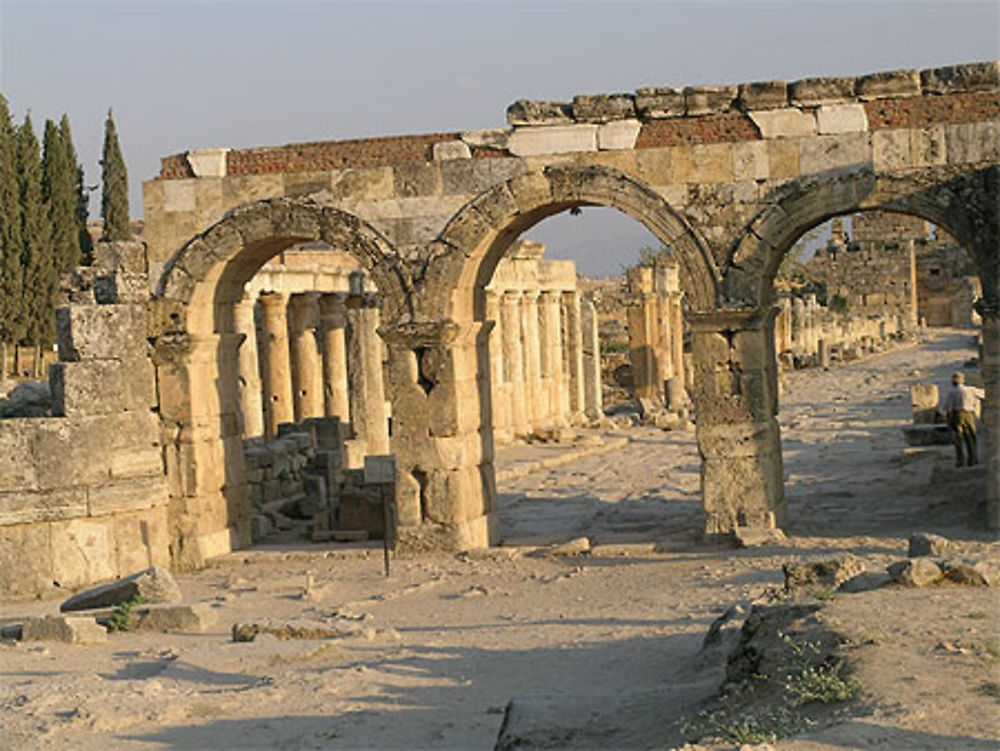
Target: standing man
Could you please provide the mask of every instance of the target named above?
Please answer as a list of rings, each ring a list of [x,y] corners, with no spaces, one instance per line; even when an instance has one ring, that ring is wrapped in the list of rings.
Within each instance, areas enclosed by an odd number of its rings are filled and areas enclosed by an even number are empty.
[[[956,467],[971,466],[978,464],[976,426],[976,415],[978,404],[984,397],[983,390],[965,385],[965,375],[959,371],[952,375],[952,387],[945,396],[942,410],[945,414],[950,428],[955,433]]]

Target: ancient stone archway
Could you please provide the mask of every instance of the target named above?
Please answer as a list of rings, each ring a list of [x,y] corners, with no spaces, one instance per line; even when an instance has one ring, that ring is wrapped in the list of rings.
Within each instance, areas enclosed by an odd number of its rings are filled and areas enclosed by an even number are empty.
[[[233,311],[245,284],[270,257],[299,242],[320,241],[351,254],[370,273],[379,288],[388,316],[410,307],[408,285],[388,242],[375,229],[348,213],[310,201],[274,199],[238,208],[183,246],[166,264],[153,301],[158,395],[167,474],[173,500],[171,516],[174,560],[181,565],[199,565],[205,558],[249,543],[250,510],[236,393],[238,348],[244,337],[234,329]]]

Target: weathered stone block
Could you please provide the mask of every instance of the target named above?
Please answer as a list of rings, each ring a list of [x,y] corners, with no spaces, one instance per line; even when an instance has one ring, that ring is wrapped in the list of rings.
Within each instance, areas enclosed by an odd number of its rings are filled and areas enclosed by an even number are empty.
[[[921,84],[925,94],[947,94],[978,91],[990,91],[1000,87],[1000,62],[985,62],[983,63],[963,64],[923,70],[920,74]]]
[[[605,95],[579,95],[574,97],[572,105],[572,115],[577,122],[606,123],[611,121],[635,118],[635,104],[633,96],[629,94],[609,94]]]
[[[995,122],[953,124],[944,126],[947,148],[947,160],[949,164],[962,164],[978,162],[996,161],[1000,156],[1000,124]]]
[[[685,112],[688,116],[696,116],[726,112],[731,108],[736,98],[737,92],[737,86],[695,86],[684,88]]]
[[[228,148],[215,148],[190,151],[185,154],[186,160],[195,176],[200,178],[213,177],[218,178],[227,176],[227,160]]]
[[[123,478],[106,485],[88,488],[87,494],[88,515],[93,516],[101,516],[118,512],[145,509],[166,505],[168,498],[166,484],[161,474],[150,477]]]
[[[439,165],[432,163],[411,162],[398,165],[394,168],[394,191],[396,197],[406,197],[415,196],[424,197],[441,194],[442,188],[440,169]]]
[[[942,536],[928,533],[911,533],[908,542],[908,557],[913,558],[925,556],[931,556],[940,557],[952,555],[961,547],[956,543]]]
[[[914,165],[918,167],[942,165],[947,163],[947,151],[944,125],[939,125],[921,129],[914,129],[910,131],[911,154]]]
[[[99,520],[86,518],[52,523],[51,528],[53,581],[63,588],[74,588],[91,582],[111,579],[118,575],[115,552],[116,546],[113,531],[113,519],[108,518]]]
[[[113,242],[99,242],[94,245],[94,252],[93,266],[109,271],[120,271],[126,273],[143,275],[147,273],[148,268],[145,243],[136,241],[115,241]]]
[[[660,119],[678,117],[685,115],[685,96],[683,91],[671,88],[645,88],[636,90],[635,104],[640,117],[648,119]]]
[[[396,480],[396,465],[395,456],[391,455],[381,456],[370,455],[365,457],[364,462],[364,482],[367,484],[394,484]]]
[[[799,166],[799,141],[794,139],[776,139],[768,142],[768,164],[769,178],[773,180],[780,180],[798,177],[800,173]]]
[[[855,79],[848,77],[823,77],[805,79],[794,82],[789,85],[789,100],[791,104],[801,106],[814,106],[850,101],[854,96]]]
[[[868,122],[866,112],[862,104],[845,104],[843,105],[828,105],[819,107],[816,114],[819,135],[834,134],[868,131]]]
[[[94,299],[88,302],[104,305],[145,303],[150,297],[148,277],[144,274],[133,274],[119,271],[107,275],[99,276],[94,279],[93,292]]]
[[[136,305],[76,305],[56,310],[56,320],[60,357],[64,361],[99,359],[118,359],[145,356],[147,323],[145,307]]]
[[[743,84],[739,86],[737,105],[742,111],[749,111],[788,108],[788,102],[787,81],[763,81]]]
[[[864,563],[851,555],[819,561],[804,563],[790,563],[783,566],[786,590],[815,587],[830,587],[835,588],[864,571]]]
[[[937,564],[928,558],[917,558],[894,563],[887,567],[887,571],[895,583],[911,587],[922,587],[931,586],[939,582],[943,577],[943,572]]]
[[[433,144],[432,149],[432,155],[434,160],[441,161],[460,159],[467,159],[471,157],[471,152],[468,145],[459,139],[454,141],[438,142]]]
[[[814,136],[817,134],[817,125],[815,117],[811,114],[794,108],[786,108],[760,111],[751,111],[747,114],[758,128],[763,138],[767,139]]]
[[[0,492],[0,524],[6,525],[61,520],[87,516],[86,487],[64,487],[42,491],[27,490]],[[72,477],[63,478],[63,482],[72,483]]]
[[[169,605],[149,607],[142,610],[138,623],[138,629],[165,632],[177,631],[184,632],[202,632],[215,625],[218,619],[216,613],[207,602],[189,605]]]
[[[898,70],[900,71],[882,72],[859,77],[856,81],[855,88],[857,96],[863,100],[874,100],[886,98],[901,98],[921,95],[920,74],[914,70]]]
[[[598,148],[602,150],[611,150],[630,149],[634,147],[641,128],[640,121],[633,119],[605,123],[598,128],[597,139]]]
[[[59,610],[67,612],[115,606],[136,598],[141,598],[147,603],[173,603],[180,602],[182,598],[180,589],[173,577],[167,569],[159,567],[153,567],[109,584],[75,595],[62,603]]]
[[[765,180],[769,178],[768,159],[768,144],[763,141],[733,143],[733,178],[738,181],[751,180]]]
[[[867,164],[871,162],[872,156],[868,133],[850,133],[833,136],[821,136],[811,139],[803,139],[800,143],[801,147],[799,169],[802,174],[817,173],[849,166]]]
[[[148,410],[156,405],[155,378],[152,365],[144,356],[126,363],[121,360],[92,360],[58,363],[52,367],[50,379],[53,396],[53,411],[60,416],[111,414],[131,410]]]
[[[873,167],[877,171],[887,171],[910,168],[913,162],[912,157],[910,133],[908,130],[884,130],[871,133]]]
[[[566,124],[572,122],[572,107],[571,103],[527,100],[518,100],[508,107],[506,114],[508,124],[513,126]]]
[[[35,596],[52,589],[53,583],[51,558],[52,550],[49,523],[38,524],[20,524],[13,526],[0,525],[0,591],[5,599]]]
[[[466,131],[461,134],[461,140],[469,146],[504,151],[507,147],[507,142],[509,135],[509,131],[505,129],[493,129],[489,130],[482,130]]]
[[[46,616],[37,618],[29,618],[22,624],[22,641],[56,641],[73,644],[104,643],[107,639],[107,630],[96,622],[95,618],[82,616]]]
[[[0,423],[0,457],[3,457],[4,471],[0,473],[0,491],[31,489],[37,487],[36,468],[32,449],[35,430],[35,421],[31,419],[2,419]]]
[[[597,151],[597,125],[589,124],[540,127],[520,127],[515,129],[509,140],[509,151],[518,156],[525,156],[593,151]]]

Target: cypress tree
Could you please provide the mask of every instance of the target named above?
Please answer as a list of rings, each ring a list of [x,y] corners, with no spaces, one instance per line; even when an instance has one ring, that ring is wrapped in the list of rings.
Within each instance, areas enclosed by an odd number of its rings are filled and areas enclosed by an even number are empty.
[[[74,190],[76,201],[75,217],[81,258],[80,263],[91,264],[93,259],[93,248],[92,239],[87,228],[87,223],[89,215],[89,196],[85,187],[84,178],[84,171],[79,162],[73,142],[68,116],[64,114],[60,122],[59,131],[67,153],[67,162],[72,173]]]
[[[21,256],[22,252],[21,219],[18,182],[16,138],[7,100],[0,94],[0,341],[15,345],[24,335],[24,325]],[[0,372],[4,368],[0,362]]]
[[[40,151],[31,120],[28,114],[17,132],[18,179],[21,215],[23,286],[23,305],[26,317],[24,343],[36,346],[46,346],[54,341],[54,302],[57,280],[51,245],[52,232],[47,207],[43,202]]]
[[[102,217],[104,221],[102,239],[112,241],[130,239],[127,172],[120,148],[111,108],[109,109],[105,127],[105,134],[101,164],[102,168]]]
[[[47,206],[52,232],[52,253],[56,273],[60,276],[78,265],[80,261],[79,237],[76,220],[76,201],[74,178],[68,158],[68,153],[58,128],[52,120],[46,120],[44,131],[42,166],[42,197]]]

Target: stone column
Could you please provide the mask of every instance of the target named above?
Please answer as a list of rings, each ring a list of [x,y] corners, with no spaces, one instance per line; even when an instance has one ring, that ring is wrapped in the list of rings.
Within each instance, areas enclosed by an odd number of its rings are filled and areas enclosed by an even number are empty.
[[[513,433],[526,434],[530,429],[527,410],[526,380],[523,361],[524,347],[522,340],[522,309],[520,292],[508,290],[503,293],[501,300],[501,340],[503,380],[509,390],[510,400],[510,411],[509,418],[506,422]]]
[[[493,324],[489,332],[488,351],[489,361],[491,418],[496,440],[508,441],[514,436],[511,428],[510,389],[505,385],[504,368],[504,337],[501,321],[501,296],[492,290],[484,290],[486,320]]]
[[[290,374],[290,363],[286,298],[282,293],[266,292],[259,296],[263,315],[263,333],[264,341],[262,351],[264,362],[262,370],[264,377],[264,418],[265,436],[270,440],[276,437],[278,425],[293,421],[292,385]]]
[[[990,299],[984,297],[977,302],[975,307],[981,318],[982,324],[981,366],[985,395],[982,407],[980,423],[981,427],[980,456],[985,467],[986,481],[986,527],[992,530],[1000,530],[1000,300],[995,296]]]
[[[912,327],[917,327],[919,310],[915,245],[914,239],[906,240],[908,255],[908,290],[907,319]]]
[[[670,358],[672,366],[672,377],[675,381],[675,388],[679,397],[687,402],[687,395],[688,383],[684,361],[683,306],[682,308],[683,293],[678,291],[670,294],[668,304],[670,313],[669,317],[670,335]]]
[[[527,424],[529,429],[543,426],[548,408],[548,394],[542,384],[541,354],[542,346],[539,330],[539,308],[538,303],[539,293],[537,289],[529,289],[524,292],[521,301],[522,330],[521,329],[524,364],[524,386]]]
[[[320,306],[324,393],[324,415],[337,417],[346,424],[350,420],[348,374],[346,342],[346,319],[345,296],[337,292],[320,296]]]
[[[574,291],[562,293],[563,318],[567,335],[565,346],[567,353],[567,377],[566,381],[569,415],[572,421],[581,422],[586,408],[583,358],[584,359],[581,303],[580,294]]]
[[[293,402],[295,422],[300,423],[309,418],[322,416],[324,411],[323,398],[323,376],[317,334],[319,323],[318,293],[310,292],[291,296],[289,304],[289,324],[291,339],[291,370],[293,394]]]
[[[548,390],[548,422],[559,425],[565,424],[566,414],[562,411],[563,401],[563,376],[562,337],[560,316],[562,292],[546,290],[541,293],[539,336],[542,357],[541,368],[543,377],[547,379],[546,383]]]
[[[254,316],[255,299],[246,294],[234,307],[234,327],[237,334],[242,335],[243,339],[239,346],[238,353],[240,411],[242,420],[242,435],[247,438],[264,435],[263,403],[258,352],[258,346]]]
[[[599,420],[603,415],[603,401],[601,377],[601,362],[599,332],[599,320],[594,301],[588,297],[582,301],[581,310],[583,362],[584,400],[584,409],[586,417],[591,420]]]
[[[363,466],[364,455],[389,454],[388,416],[386,408],[382,356],[382,346],[377,332],[379,313],[376,300],[373,296],[355,291],[360,287],[353,281],[356,274],[352,274],[352,293],[347,300],[348,336],[348,372],[350,387],[350,411],[356,444],[354,451],[349,451],[349,464],[351,468]]]
[[[694,398],[697,417],[697,439],[702,461],[702,494],[707,517],[706,533],[711,534],[728,534],[736,527],[773,528],[784,523],[786,512],[779,427],[775,417],[777,410],[777,374],[773,350],[773,319],[775,311],[771,310],[723,311],[694,314],[689,317],[693,336],[694,376]]]
[[[655,303],[654,294],[641,292],[627,310],[629,334],[630,356],[632,371],[633,386],[636,397],[650,399],[657,399],[660,390],[656,385],[657,371],[652,325],[654,318],[652,308]]]

